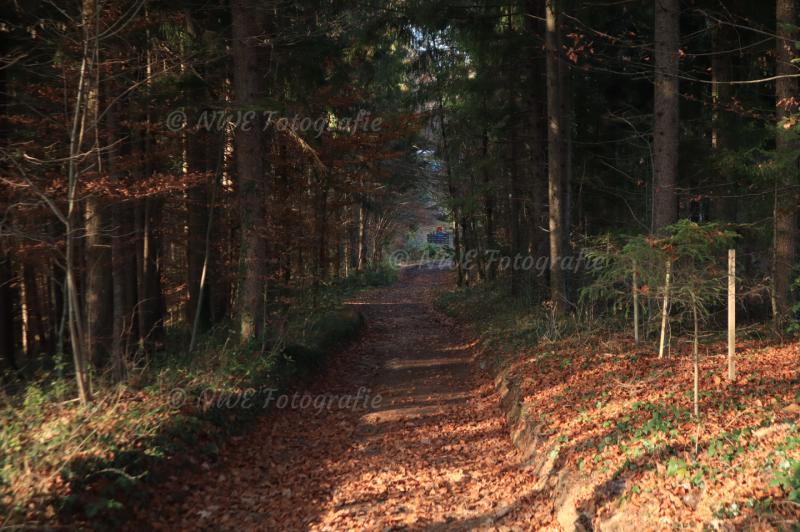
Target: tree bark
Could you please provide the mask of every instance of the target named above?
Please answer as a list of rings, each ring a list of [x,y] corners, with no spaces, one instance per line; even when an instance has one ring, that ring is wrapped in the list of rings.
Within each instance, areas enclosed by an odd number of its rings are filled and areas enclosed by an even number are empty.
[[[484,207],[486,248],[489,253],[494,253],[497,249],[495,229],[495,200],[493,187],[489,170],[486,165],[489,157],[489,142],[487,129],[484,128],[482,136],[482,152],[484,163],[482,171],[483,189],[483,201]],[[487,269],[487,276],[490,281],[496,279],[497,269],[497,260],[491,260]]]
[[[86,325],[85,330],[87,354],[95,365],[99,366],[106,360],[110,352],[112,304],[111,245],[107,233],[107,216],[99,197],[91,194],[86,200],[84,210],[85,242],[85,311]],[[85,37],[90,44],[90,51],[87,58],[86,99],[83,121],[86,127],[83,138],[85,152],[90,154],[86,162],[91,164],[96,174],[101,170],[100,144],[98,119],[99,101],[99,87],[97,81],[98,64],[97,51],[95,45],[97,7],[96,0],[83,0],[83,22],[85,26]]]
[[[187,279],[188,298],[186,308],[186,324],[192,324],[194,320],[198,306],[202,309],[200,316],[199,327],[200,331],[206,330],[210,324],[210,319],[208,299],[209,294],[208,290],[200,291],[200,280],[206,258],[205,235],[207,226],[208,208],[207,183],[202,183],[190,187],[187,193]],[[194,157],[190,156],[188,161],[191,172],[205,172],[209,170],[204,159],[197,157],[197,151],[210,148],[206,146],[201,146],[194,138],[190,143],[189,152],[196,152]],[[200,303],[201,291],[205,300]]]
[[[328,222],[328,189],[324,177],[316,180],[316,185],[318,189],[316,193],[316,200],[317,206],[315,210],[316,241],[317,253],[315,281],[318,283],[327,279],[328,275],[328,244],[327,240]]]
[[[777,122],[776,155],[778,162],[778,174],[775,184],[774,221],[774,247],[773,268],[775,312],[775,321],[777,326],[781,326],[788,316],[790,308],[790,294],[795,256],[797,233],[797,220],[798,196],[793,179],[797,172],[797,143],[791,139],[792,133],[784,127],[786,119],[797,111],[797,78],[783,77],[776,80],[776,118]],[[798,71],[792,60],[797,56],[795,48],[797,17],[796,0],[776,0],[776,75],[781,76],[796,75]]]
[[[366,206],[366,202],[362,199],[359,210],[358,249],[357,270],[361,271],[367,267],[368,263],[368,246],[369,224],[369,212]]]
[[[566,294],[564,274],[560,264],[563,253],[563,224],[562,201],[564,172],[563,149],[563,123],[559,77],[559,63],[558,18],[555,0],[546,0],[546,49],[548,133],[548,193],[549,215],[550,273],[550,297],[554,306],[554,311],[557,316],[562,316],[566,310]]]
[[[22,268],[22,279],[24,286],[24,302],[26,309],[26,326],[28,355],[35,356],[41,354],[46,345],[46,337],[43,316],[41,286],[37,272],[37,268],[32,264],[23,261]]]
[[[265,244],[262,236],[265,214],[264,164],[262,158],[262,110],[257,108],[264,94],[262,65],[256,39],[260,32],[256,14],[247,0],[231,0],[233,36],[234,89],[236,107],[243,111],[254,111],[246,127],[241,124],[236,131],[234,145],[239,184],[240,220],[241,241],[239,267],[238,309],[240,341],[245,344],[260,335],[263,321],[263,305]]]
[[[453,227],[454,259],[456,267],[457,277],[457,286],[462,286],[464,282],[463,260],[463,238],[459,231],[460,210],[456,204],[457,200],[458,190],[452,172],[452,167],[450,159],[447,130],[444,115],[444,102],[440,96],[439,107],[439,115],[441,132],[441,151],[445,162],[446,180],[450,200],[454,203],[452,209]]]
[[[528,51],[529,71],[529,80],[527,84],[527,93],[528,115],[527,128],[529,183],[527,200],[531,203],[527,219],[527,249],[536,261],[547,258],[549,251],[548,232],[542,228],[546,226],[548,196],[547,149],[546,82],[546,54],[543,54],[539,42],[544,34],[541,22],[545,15],[545,4],[543,0],[527,0],[528,16],[525,17],[526,33],[529,37],[531,44]],[[532,281],[540,294],[547,294],[549,280],[544,279],[539,275],[534,275]]]
[[[522,292],[524,273],[522,269],[512,266],[519,261],[518,257],[524,253],[523,220],[522,214],[525,197],[521,180],[519,159],[520,155],[519,121],[512,117],[513,122],[510,126],[510,159],[509,163],[510,189],[511,256],[511,293],[517,295]],[[516,108],[511,112],[516,115]]]
[[[129,306],[127,284],[128,279],[125,263],[128,259],[128,251],[125,245],[127,231],[126,224],[125,207],[118,201],[111,204],[111,255],[113,311],[112,316],[111,367],[113,382],[121,382],[124,377],[126,364],[127,332],[131,329],[127,326]],[[111,179],[118,179],[122,176],[117,171],[116,167],[119,154],[116,146],[118,122],[116,105],[111,104],[107,112],[107,135],[108,147],[106,169]]]
[[[186,130],[185,147],[186,154],[185,169],[191,180],[186,194],[187,202],[187,284],[188,298],[186,307],[185,321],[194,329],[198,306],[201,310],[197,326],[200,332],[206,330],[210,325],[209,290],[201,290],[200,281],[207,258],[206,237],[209,195],[208,191],[211,185],[209,178],[205,178],[200,182],[196,182],[197,174],[213,175],[215,162],[212,136],[206,127],[195,127]],[[203,88],[204,81],[194,73],[196,68],[203,76],[204,70],[201,64],[190,69],[185,65],[184,74],[188,88],[185,94],[187,108],[195,111],[198,117],[205,110],[206,92]],[[190,50],[184,50],[184,59],[192,54],[197,33],[190,13],[188,9],[185,13],[186,32],[190,43]],[[198,300],[203,296],[203,302]]]
[[[16,291],[13,285],[13,271],[10,258],[5,252],[2,240],[0,240],[0,370],[7,369],[16,369],[15,355],[16,351],[16,339],[14,322],[15,308],[17,300]]]
[[[654,105],[653,176],[654,174],[652,228],[656,231],[677,221],[678,212],[677,187],[679,138],[679,94],[678,90],[679,24],[680,4],[679,0],[655,0],[655,70]]]
[[[669,308],[671,277],[671,260],[667,258],[666,262],[664,292],[662,302],[661,323],[661,327],[658,358],[663,358],[665,349],[667,345],[667,329],[669,322]]]
[[[711,147],[716,156],[720,157],[724,151],[732,148],[732,132],[730,114],[727,109],[731,104],[733,94],[732,87],[729,83],[732,79],[732,73],[731,54],[726,52],[731,45],[730,28],[724,25],[718,24],[711,30],[712,50],[713,54],[711,60],[712,82],[712,124]],[[716,173],[713,183],[715,185],[711,194],[710,215],[712,221],[729,222],[736,222],[736,207],[735,188],[729,183],[731,176]]]
[[[693,353],[693,413],[695,418],[699,418],[699,333],[699,322],[698,318],[697,301],[692,293],[692,312],[694,333],[692,345]]]

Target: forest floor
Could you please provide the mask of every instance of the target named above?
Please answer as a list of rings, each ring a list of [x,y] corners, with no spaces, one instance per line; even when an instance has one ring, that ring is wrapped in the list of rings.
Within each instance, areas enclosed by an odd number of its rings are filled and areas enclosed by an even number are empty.
[[[357,342],[333,357],[323,375],[305,391],[306,407],[271,408],[247,434],[230,440],[215,464],[202,464],[202,470],[174,476],[160,487],[152,505],[140,511],[129,527],[149,526],[161,529],[368,530],[407,529],[457,530],[558,529],[560,522],[582,515],[609,530],[691,528],[739,529],[791,529],[800,517],[792,476],[800,458],[798,344],[767,348],[752,342],[742,347],[739,390],[713,376],[720,357],[704,357],[703,421],[697,424],[690,416],[690,374],[686,357],[663,360],[617,339],[570,337],[557,342],[540,342],[502,357],[486,345],[486,333],[465,318],[456,320],[436,310],[434,303],[452,279],[449,271],[407,270],[395,286],[365,291],[350,303],[364,314],[367,329]],[[515,380],[528,421],[535,426],[537,448],[520,450],[511,443],[509,422],[496,390],[495,371]],[[319,397],[360,397],[358,407],[315,408],[313,400]],[[503,310],[473,295],[471,312],[491,323]],[[501,332],[500,342],[513,345],[512,335]],[[565,503],[576,511],[564,513]]]

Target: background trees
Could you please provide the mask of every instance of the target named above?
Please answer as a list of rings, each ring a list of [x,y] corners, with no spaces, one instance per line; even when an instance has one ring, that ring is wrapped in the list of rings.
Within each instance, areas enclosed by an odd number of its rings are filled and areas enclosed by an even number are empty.
[[[792,42],[796,19],[791,1],[774,10],[743,3],[657,1],[636,6],[596,6],[590,3],[540,1],[452,5],[446,13],[426,13],[419,18],[422,29],[442,40],[438,47],[457,60],[437,66],[436,79],[449,79],[443,121],[449,124],[447,161],[456,161],[448,178],[454,221],[461,242],[475,232],[477,249],[498,248],[505,254],[549,255],[551,263],[581,249],[584,238],[605,232],[626,233],[656,232],[682,218],[700,222],[715,221],[744,235],[737,250],[750,312],[763,317],[770,313],[767,292],[793,298],[786,282],[796,275],[789,252],[797,246],[796,222],[788,219],[796,209],[796,171],[785,166],[796,160],[791,106],[797,91],[790,86],[798,73],[788,46],[774,51],[776,43]],[[556,268],[544,280],[534,276],[521,283],[519,272],[508,272],[510,290],[530,301],[549,300],[568,309],[575,304],[582,279]],[[480,174],[492,175],[480,189],[471,185]],[[778,316],[784,303],[776,301],[772,314]],[[478,203],[486,207],[480,210],[461,207]],[[772,256],[783,266],[769,265]],[[778,100],[782,111],[771,112]]]
[[[682,218],[726,224],[743,234],[738,256],[753,315],[789,319],[797,237],[795,3],[777,0],[775,10],[747,3],[656,1],[635,6],[537,0],[435,4],[419,1],[364,4],[236,1],[218,7],[187,1],[169,4],[84,1],[72,7],[19,3],[7,12],[3,50],[3,153],[0,336],[5,366],[25,373],[47,364],[55,352],[74,354],[78,375],[105,372],[114,381],[177,338],[182,346],[214,327],[233,325],[244,344],[270,335],[293,300],[383,261],[395,236],[408,230],[409,211],[435,199],[450,212],[460,283],[497,280],[529,304],[551,300],[558,315],[573,309],[585,278],[557,266],[562,258],[578,254],[586,238],[603,232],[648,233]],[[547,260],[548,276],[514,268],[502,273],[488,255],[494,253]],[[286,126],[295,116],[322,123],[321,129]],[[234,122],[254,111],[249,129]],[[479,260],[461,260],[472,251]]]
[[[236,320],[237,338],[246,343],[279,333],[280,315],[296,300],[331,280],[378,265],[397,216],[391,198],[413,180],[400,164],[413,153],[409,144],[415,125],[414,114],[398,104],[397,76],[408,47],[393,45],[395,30],[376,17],[364,19],[348,5],[263,3],[246,0],[215,7],[189,1],[166,5],[87,0],[74,7],[18,3],[7,14],[3,75],[4,127],[2,206],[2,358],[6,367],[27,375],[51,366],[59,352],[73,353],[83,400],[90,399],[90,380],[119,381],[163,348],[188,344],[191,336]]]

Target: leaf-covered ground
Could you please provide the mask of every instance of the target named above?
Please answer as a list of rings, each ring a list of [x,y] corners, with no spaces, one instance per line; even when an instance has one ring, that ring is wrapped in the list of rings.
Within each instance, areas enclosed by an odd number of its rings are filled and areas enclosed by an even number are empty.
[[[626,335],[589,331],[585,324],[572,326],[572,334],[549,322],[547,314],[500,304],[501,296],[491,289],[468,289],[445,298],[450,312],[480,330],[484,346],[519,387],[522,407],[537,435],[537,448],[531,461],[535,464],[553,459],[548,500],[559,502],[569,498],[579,514],[587,516],[596,527],[608,530],[649,529],[796,529],[800,520],[800,347],[797,342],[740,341],[737,346],[738,379],[731,383],[726,380],[726,346],[722,342],[700,345],[700,419],[692,417],[693,379],[690,341],[674,337],[670,356],[659,360],[652,344],[635,345]],[[570,470],[569,482],[556,485],[556,476]],[[553,527],[564,507],[553,510]]]
[[[800,432],[798,426],[800,383],[798,344],[766,347],[754,341],[739,344],[739,378],[731,384],[724,378],[725,356],[703,356],[700,368],[700,419],[692,417],[692,369],[690,353],[676,353],[660,361],[652,352],[638,348],[628,341],[614,338],[590,343],[568,340],[541,347],[536,353],[521,357],[513,370],[523,389],[525,409],[534,416],[546,441],[541,447],[558,456],[558,466],[580,472],[573,487],[577,506],[600,523],[613,516],[612,521],[630,525],[634,523],[654,528],[724,526],[740,528],[787,528],[798,522],[800,507],[789,483],[781,486],[781,480],[795,471],[800,459]],[[725,353],[725,346],[709,345],[709,353]]]
[[[375,408],[273,408],[249,434],[229,442],[217,463],[201,465],[200,472],[174,477],[161,487],[153,505],[140,511],[129,527],[149,526],[162,529],[365,530],[402,529],[559,529],[557,477],[536,478],[536,461],[555,458],[555,471],[570,469],[578,476],[568,487],[579,511],[615,529],[729,528],[790,529],[800,515],[791,497],[791,470],[800,458],[798,426],[798,344],[770,348],[754,342],[740,345],[739,380],[731,385],[722,379],[724,360],[713,345],[702,361],[702,421],[691,418],[691,377],[689,359],[675,351],[670,359],[658,360],[650,351],[615,338],[569,339],[513,351],[509,371],[523,389],[525,411],[537,420],[542,437],[541,451],[528,461],[510,442],[508,427],[494,385],[493,353],[455,321],[432,309],[438,288],[449,281],[447,273],[423,270],[411,273],[395,286],[366,292],[355,302],[367,318],[366,332],[356,345],[338,354],[323,376],[306,392],[312,397],[354,395],[363,387],[383,401]]]

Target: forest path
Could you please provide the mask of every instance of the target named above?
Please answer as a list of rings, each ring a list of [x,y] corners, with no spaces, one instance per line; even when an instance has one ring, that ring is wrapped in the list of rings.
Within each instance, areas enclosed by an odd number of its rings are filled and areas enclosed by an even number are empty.
[[[325,374],[307,390],[308,402],[322,395],[358,399],[358,406],[328,409],[316,407],[271,409],[246,436],[233,440],[222,452],[221,461],[204,474],[182,482],[178,492],[156,501],[149,513],[150,525],[171,529],[358,530],[415,529],[456,530],[507,526],[533,528],[525,514],[544,508],[526,495],[535,479],[520,463],[520,456],[511,443],[490,375],[475,362],[475,343],[450,320],[433,309],[432,302],[439,287],[451,282],[450,271],[415,269],[405,271],[400,281],[389,287],[365,291],[349,304],[357,305],[366,318],[366,330],[355,344],[333,357]]]

